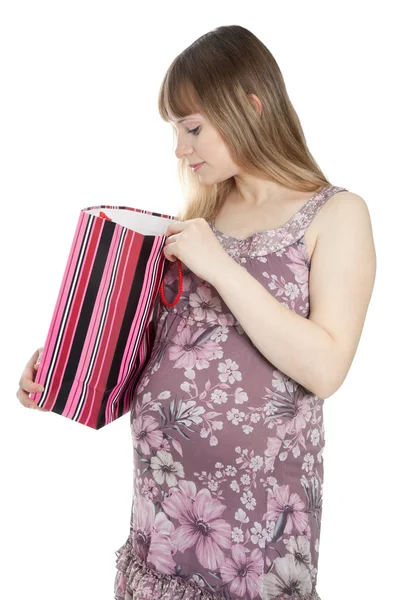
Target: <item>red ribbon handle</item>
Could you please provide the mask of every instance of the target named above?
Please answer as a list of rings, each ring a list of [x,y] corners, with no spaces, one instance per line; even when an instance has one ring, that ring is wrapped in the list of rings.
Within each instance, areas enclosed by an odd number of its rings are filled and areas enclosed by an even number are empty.
[[[176,299],[172,303],[168,303],[165,298],[164,291],[164,279],[162,280],[160,288],[160,294],[162,301],[166,306],[170,307],[175,306],[178,302],[182,294],[183,283],[182,270],[181,261],[177,259],[178,265],[177,263],[178,269],[178,275],[179,279],[178,292]],[[99,215],[102,219],[111,220],[102,210]]]
[[[179,259],[175,259],[177,260],[178,272],[178,276],[179,280],[177,297],[175,299],[172,303],[168,303],[165,298],[164,291],[164,279],[162,280],[160,288],[160,293],[161,299],[164,305],[170,307],[175,306],[178,302],[182,294],[183,283],[182,270],[181,262]]]

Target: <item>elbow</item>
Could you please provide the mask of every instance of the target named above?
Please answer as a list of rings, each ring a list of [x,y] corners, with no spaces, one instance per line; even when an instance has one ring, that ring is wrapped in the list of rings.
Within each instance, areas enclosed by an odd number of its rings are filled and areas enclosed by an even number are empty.
[[[337,350],[337,346],[333,344],[329,346],[323,358],[321,357],[319,362],[315,361],[314,365],[317,369],[317,373],[314,368],[313,376],[314,393],[322,399],[328,398],[338,391],[342,384],[346,376],[344,371],[343,358],[343,352]]]
[[[342,383],[336,378],[332,377],[332,371],[322,377],[323,378],[319,377],[317,382],[314,386],[315,390],[314,392],[320,399],[325,399],[333,395],[340,388]]]
[[[326,399],[333,395],[337,390],[330,388],[319,388],[317,392],[315,392],[316,396],[321,399],[321,400]]]

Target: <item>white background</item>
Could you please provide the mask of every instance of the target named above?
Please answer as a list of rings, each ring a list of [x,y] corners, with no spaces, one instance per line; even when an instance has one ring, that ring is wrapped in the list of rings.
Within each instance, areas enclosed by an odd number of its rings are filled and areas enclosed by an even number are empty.
[[[154,2],[147,5],[123,1],[2,2],[0,13],[1,91],[0,95],[1,299],[1,342],[2,392],[0,536],[1,554],[0,597],[21,600],[112,600],[116,551],[129,536],[133,455],[128,414],[98,432],[55,414],[24,409],[15,396],[22,369],[36,348],[44,343],[81,208],[102,204],[127,205],[175,215],[180,197],[171,127],[160,119],[156,106],[162,77],[174,57],[201,35],[218,26],[238,24],[250,29],[270,50],[280,66],[291,99],[303,125],[310,151],[330,181],[362,196],[369,205],[379,266],[375,286],[358,351],[346,380],[338,392],[326,400],[324,411],[326,432],[324,501],[317,587],[322,600],[395,597],[399,593],[398,554],[399,525],[397,485],[399,450],[399,245],[399,117],[398,68],[399,46],[395,3],[336,2]]]

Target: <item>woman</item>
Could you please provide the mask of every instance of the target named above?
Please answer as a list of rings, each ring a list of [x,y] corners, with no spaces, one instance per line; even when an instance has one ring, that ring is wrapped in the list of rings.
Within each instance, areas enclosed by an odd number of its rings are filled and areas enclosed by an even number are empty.
[[[288,96],[279,67],[266,47],[251,32],[240,26],[219,27],[198,39],[173,61],[160,88],[159,108],[162,118],[173,126],[181,182],[186,192],[186,204],[177,221],[168,225],[164,254],[172,262],[165,278],[165,299],[171,304],[178,291],[178,265],[183,269],[183,293],[177,305],[158,304],[156,336],[151,357],[137,386],[131,409],[131,426],[135,460],[134,487],[129,537],[117,553],[115,600],[173,599],[200,600],[223,598],[319,600],[316,587],[322,504],[324,432],[322,402],[340,388],[349,370],[360,339],[375,280],[376,258],[368,208],[361,197],[327,181],[308,149],[299,120]],[[26,371],[17,397],[28,406],[31,379]]]

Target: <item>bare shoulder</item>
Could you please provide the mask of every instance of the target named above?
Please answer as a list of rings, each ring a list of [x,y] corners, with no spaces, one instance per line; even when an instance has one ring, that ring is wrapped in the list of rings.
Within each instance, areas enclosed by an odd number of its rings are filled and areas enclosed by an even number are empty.
[[[326,235],[330,232],[334,231],[337,236],[341,228],[346,223],[352,227],[355,235],[366,228],[372,231],[372,224],[369,209],[366,201],[359,195],[352,192],[342,191],[332,195],[328,200],[321,208],[318,215],[317,236]]]
[[[338,192],[329,198],[319,212],[322,213],[320,222],[318,222],[315,249],[318,245],[334,252],[336,256],[339,251],[346,255],[348,260],[353,259],[358,253],[362,254],[365,268],[369,268],[371,277],[373,277],[376,269],[376,252],[370,213],[367,203],[360,195],[349,192]]]
[[[369,212],[366,201],[359,195],[355,193],[346,191],[342,191],[334,194],[325,202],[320,211],[322,214],[327,215],[338,214],[339,210],[343,214],[353,211],[365,211]]]
[[[306,243],[308,244],[310,257],[312,258],[318,242],[323,235],[326,239],[329,235],[337,237],[341,232],[345,232],[345,222],[353,228],[354,233],[361,230],[367,231],[372,238],[372,226],[368,207],[366,202],[360,195],[350,192],[342,191],[334,194],[324,203],[311,223],[306,234]]]

